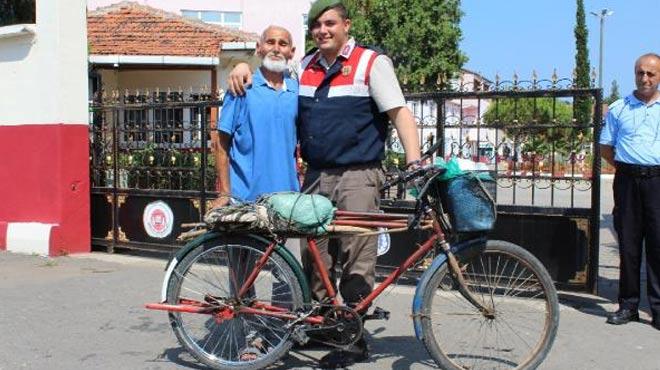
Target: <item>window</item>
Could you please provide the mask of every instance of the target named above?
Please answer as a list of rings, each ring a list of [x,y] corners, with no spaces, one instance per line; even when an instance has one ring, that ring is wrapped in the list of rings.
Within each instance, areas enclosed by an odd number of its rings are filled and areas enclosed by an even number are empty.
[[[154,139],[155,143],[162,144],[179,144],[183,143],[183,108],[174,106],[154,109],[154,128],[155,134]],[[168,102],[178,102],[183,101],[183,97],[178,93],[174,92],[169,94],[161,92],[157,98],[159,102],[163,103]]]
[[[36,19],[35,0],[11,0],[0,2],[0,27],[17,24],[34,24]]]
[[[222,26],[239,29],[242,27],[242,12],[236,12],[212,11],[202,10],[181,10],[182,16],[187,18],[200,20],[207,23],[222,25]]]
[[[122,142],[130,144],[136,142],[143,142],[147,140],[146,133],[148,118],[148,110],[139,106],[147,101],[145,96],[130,95],[125,97],[124,103],[128,105],[134,105],[134,107],[124,109],[124,112],[122,126],[120,126],[120,132],[122,132]]]

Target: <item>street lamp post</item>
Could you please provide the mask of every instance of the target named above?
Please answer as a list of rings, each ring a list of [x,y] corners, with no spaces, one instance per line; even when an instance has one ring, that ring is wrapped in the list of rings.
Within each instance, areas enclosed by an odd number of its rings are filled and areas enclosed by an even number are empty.
[[[602,84],[603,74],[603,51],[604,29],[604,22],[605,18],[614,14],[613,11],[606,8],[600,10],[600,12],[591,12],[591,14],[599,18],[600,22],[600,34],[599,57],[599,65],[598,82],[599,88],[603,88]]]

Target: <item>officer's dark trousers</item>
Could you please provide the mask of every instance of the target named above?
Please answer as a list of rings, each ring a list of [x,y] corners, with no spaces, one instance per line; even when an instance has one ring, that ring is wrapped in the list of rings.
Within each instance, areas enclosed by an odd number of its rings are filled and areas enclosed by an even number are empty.
[[[614,225],[617,232],[620,251],[619,303],[621,308],[637,310],[640,299],[640,270],[643,246],[646,250],[647,276],[647,293],[654,321],[660,324],[660,176],[650,177],[641,177],[622,173],[618,169],[614,182],[614,198],[615,202],[614,217]]]

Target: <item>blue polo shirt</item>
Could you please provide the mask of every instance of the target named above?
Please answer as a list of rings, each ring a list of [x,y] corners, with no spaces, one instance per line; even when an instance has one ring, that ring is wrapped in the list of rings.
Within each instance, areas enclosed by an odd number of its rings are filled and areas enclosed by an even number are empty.
[[[613,146],[615,150],[615,160],[623,163],[642,165],[660,165],[660,101],[656,100],[653,104],[647,105],[632,94],[618,100],[610,105],[606,117],[604,126],[601,133],[600,144]]]
[[[218,130],[231,136],[230,159],[230,178],[232,195],[253,202],[260,194],[281,191],[299,191],[299,184],[296,171],[294,153],[297,140],[295,125],[298,107],[298,82],[286,76],[284,89],[276,90],[269,86],[259,68],[253,75],[253,83],[244,96],[225,95],[218,126]]]

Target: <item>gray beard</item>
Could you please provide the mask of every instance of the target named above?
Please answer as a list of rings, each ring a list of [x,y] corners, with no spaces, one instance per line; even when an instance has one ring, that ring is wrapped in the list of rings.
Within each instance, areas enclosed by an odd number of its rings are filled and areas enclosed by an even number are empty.
[[[282,73],[288,70],[288,64],[286,60],[273,60],[267,57],[265,57],[262,61],[262,66],[268,70],[272,72],[278,73]]]

